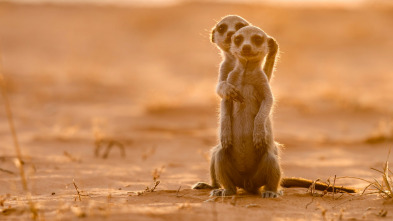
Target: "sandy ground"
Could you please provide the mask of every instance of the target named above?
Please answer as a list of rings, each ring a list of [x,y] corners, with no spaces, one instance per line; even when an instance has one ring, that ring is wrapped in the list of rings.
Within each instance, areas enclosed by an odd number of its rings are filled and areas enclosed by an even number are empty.
[[[219,57],[218,51],[209,41],[209,33],[216,21],[226,14],[239,14],[277,39],[281,48],[281,56],[272,86],[276,100],[274,116],[276,140],[284,144],[281,163],[285,175],[333,181],[335,177],[352,176],[370,180],[382,177],[369,167],[382,169],[392,143],[393,83],[393,8],[373,5],[351,8],[302,8],[296,7],[230,4],[192,3],[163,7],[105,7],[86,5],[24,5],[0,3],[0,44],[3,70],[6,80],[33,200],[39,208],[40,220],[72,220],[85,215],[84,220],[340,220],[387,220],[393,218],[393,204],[377,194],[362,195],[328,194],[322,197],[312,197],[306,189],[284,189],[285,195],[277,199],[266,199],[241,193],[235,198],[210,199],[208,191],[189,189],[198,181],[208,181],[209,149],[217,144],[217,112],[219,100],[215,94]],[[0,199],[6,199],[0,206],[0,220],[23,220],[29,217],[25,194],[21,187],[17,169],[13,162],[15,155],[2,101],[0,107]],[[122,157],[119,147],[112,148],[107,159],[95,156],[94,139],[98,136],[120,142],[125,146],[126,157]],[[337,179],[336,183],[363,189],[368,184],[358,179]],[[154,186],[153,177],[160,181],[154,192],[143,191]],[[82,194],[80,202],[73,184],[74,180]]]

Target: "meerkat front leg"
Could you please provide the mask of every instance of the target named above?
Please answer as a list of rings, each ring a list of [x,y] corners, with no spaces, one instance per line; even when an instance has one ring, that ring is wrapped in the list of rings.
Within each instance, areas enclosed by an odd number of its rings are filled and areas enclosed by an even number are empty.
[[[253,191],[257,191],[259,187],[263,186],[263,190],[261,194],[262,198],[275,198],[283,194],[279,189],[281,181],[281,170],[278,157],[272,152],[268,152],[263,154],[261,159],[256,167],[256,171],[254,175],[251,179],[252,187],[253,185],[256,189]]]
[[[232,141],[232,127],[231,116],[233,104],[233,101],[228,99],[222,99],[221,103],[220,122],[220,138],[221,144],[224,149],[231,148],[233,144]]]
[[[229,151],[222,148],[217,148],[213,153],[214,162],[215,164],[214,171],[216,175],[217,182],[222,185],[223,189],[216,189],[211,192],[211,196],[228,196],[236,194],[236,186],[235,181],[242,180],[241,176],[235,167],[234,168],[233,161],[231,155]]]
[[[219,96],[223,99],[232,100],[238,102],[243,102],[244,100],[244,98],[236,88],[235,86],[231,84],[226,81],[221,81],[223,82],[219,82],[218,86],[216,91]]]
[[[226,149],[232,147],[232,125],[231,118],[233,105],[233,101],[243,102],[244,98],[240,94],[238,90],[227,80],[223,81],[220,81],[219,85],[217,89],[217,93],[223,96],[221,103],[220,120],[220,140],[223,148]],[[224,75],[223,72],[220,76],[220,80],[228,77],[228,75]],[[237,69],[230,72],[239,72]],[[221,68],[224,69],[226,68]]]
[[[273,96],[270,87],[268,83],[264,83],[262,88],[263,90],[264,99],[262,100],[258,113],[255,118],[254,122],[254,126],[253,137],[254,146],[258,149],[262,148],[265,144],[266,147],[270,147],[273,142],[272,136],[270,128],[270,124],[269,120],[270,114],[273,104]]]

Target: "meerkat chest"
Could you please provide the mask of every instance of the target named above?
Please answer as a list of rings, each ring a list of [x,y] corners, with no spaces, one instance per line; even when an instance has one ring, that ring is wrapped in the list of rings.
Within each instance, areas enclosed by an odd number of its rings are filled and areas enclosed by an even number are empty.
[[[244,122],[249,122],[246,124],[248,124],[247,129],[243,130],[243,133],[251,133],[252,129],[253,128],[248,128],[253,126],[253,122],[255,117],[259,110],[260,105],[262,101],[257,90],[256,89],[254,85],[250,84],[242,84],[237,86],[237,88],[241,94],[243,96],[244,100],[242,103],[238,102],[234,102],[233,111],[234,117],[233,115],[235,121],[239,121],[237,122],[242,125],[241,128],[246,127]]]
[[[265,96],[262,92],[261,88],[263,83],[263,79],[255,73],[246,73],[240,80],[237,85],[237,88],[245,99],[247,103],[255,105],[259,107],[260,103],[261,103]]]

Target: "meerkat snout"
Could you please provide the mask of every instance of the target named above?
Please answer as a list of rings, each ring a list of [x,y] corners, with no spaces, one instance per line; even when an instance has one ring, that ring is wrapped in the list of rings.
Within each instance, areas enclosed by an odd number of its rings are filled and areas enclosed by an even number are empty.
[[[248,26],[249,24],[247,21],[239,16],[231,15],[224,17],[221,21],[217,23],[215,27],[213,28],[211,36],[211,41],[217,45],[220,49],[226,52],[230,50],[231,41],[231,37],[236,33],[236,31],[245,26]]]
[[[246,26],[238,30],[232,37],[232,41],[233,47],[230,49],[232,53],[239,58],[249,60],[260,60],[264,58],[268,51],[267,40],[267,35],[260,29],[256,27],[252,26]]]
[[[247,54],[251,52],[251,45],[247,44],[245,45],[243,45],[242,50],[242,54]]]
[[[225,40],[225,43],[230,44],[231,42],[231,38],[235,32],[233,31],[231,31],[227,33],[227,36]]]

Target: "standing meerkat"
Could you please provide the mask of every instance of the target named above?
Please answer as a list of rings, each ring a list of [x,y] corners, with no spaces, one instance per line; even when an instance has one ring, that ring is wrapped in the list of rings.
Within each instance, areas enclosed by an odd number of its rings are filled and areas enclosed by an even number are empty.
[[[223,60],[220,66],[218,83],[217,88],[217,94],[222,98],[220,106],[219,136],[221,144],[224,148],[230,148],[232,145],[232,125],[231,127],[232,100],[242,102],[243,98],[237,89],[233,85],[228,83],[227,80],[229,74],[234,68],[236,63],[236,59],[230,51],[231,45],[231,38],[233,34],[241,28],[250,25],[250,23],[240,16],[230,15],[225,17],[220,21],[219,21],[213,29],[211,35],[211,41],[222,51]],[[278,45],[273,38],[269,37],[268,41],[269,45],[269,52],[266,59],[264,67],[265,72],[268,79],[271,79],[275,63],[275,59],[278,49]],[[210,168],[212,185],[201,182],[193,186],[194,189],[217,188],[219,187],[214,174],[214,160],[212,157]],[[272,130],[269,119],[269,130]]]
[[[225,17],[219,22],[215,26],[212,31],[211,38],[212,43],[215,43],[222,52],[223,60],[221,63],[219,73],[219,81],[217,87],[217,94],[222,98],[220,112],[220,142],[224,148],[228,148],[232,146],[232,140],[231,121],[230,117],[232,109],[232,100],[242,102],[244,99],[235,87],[231,84],[227,82],[228,75],[233,69],[235,67],[236,59],[230,50],[231,46],[231,38],[233,34],[241,28],[250,25],[250,23],[240,16],[230,15]],[[278,45],[274,39],[270,37],[268,38],[269,50],[264,67],[264,72],[269,80],[271,79],[275,63],[275,59],[278,49]],[[270,122],[269,125],[271,128]]]
[[[260,187],[264,186],[264,191],[261,197],[277,197],[279,185],[286,187],[309,187],[314,181],[297,178],[285,178],[280,183],[281,171],[278,161],[278,153],[277,144],[270,145],[262,144],[262,139],[254,139],[258,137],[266,136],[266,116],[269,116],[272,100],[270,89],[267,77],[261,69],[261,63],[267,52],[267,44],[271,47],[267,36],[261,29],[254,27],[243,27],[232,39],[233,43],[237,46],[232,48],[232,53],[238,57],[236,66],[230,75],[228,81],[235,84],[240,87],[240,93],[244,95],[243,103],[236,102],[233,107],[234,111],[231,115],[233,122],[232,130],[234,131],[234,146],[230,149],[224,148],[222,144],[213,148],[210,170],[212,185],[204,183],[197,183],[193,189],[218,188],[220,183],[225,189],[217,189],[212,191],[212,195],[232,195],[236,193],[236,187],[240,187],[252,193],[259,192]],[[319,190],[333,191],[327,185],[319,184],[314,186]],[[332,188],[340,191],[351,192],[355,192],[355,190],[350,188]],[[257,90],[260,86],[263,90]],[[260,149],[265,146],[263,150]]]
[[[251,193],[258,193],[261,187],[265,187],[262,193],[262,198],[273,198],[279,195],[278,190],[281,178],[281,169],[279,163],[277,146],[273,143],[271,130],[268,132],[267,126],[273,102],[273,98],[268,79],[261,67],[263,61],[268,52],[268,36],[259,28],[252,26],[247,26],[238,30],[231,38],[232,43],[230,50],[236,59],[236,65],[229,75],[227,82],[235,86],[244,98],[242,102],[234,102],[231,117],[232,122],[233,144],[232,149],[225,148],[221,145],[217,146],[213,151],[215,173],[217,180],[224,188],[211,191],[213,196],[226,196],[236,194],[236,187],[242,188]]]

